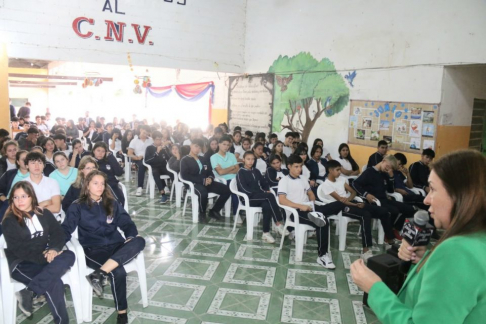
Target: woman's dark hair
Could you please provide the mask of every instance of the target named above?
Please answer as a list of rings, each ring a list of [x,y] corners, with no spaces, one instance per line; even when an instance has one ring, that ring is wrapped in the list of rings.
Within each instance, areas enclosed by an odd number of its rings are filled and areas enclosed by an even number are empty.
[[[431,169],[440,179],[448,194],[452,201],[452,208],[450,216],[450,223],[449,227],[441,237],[432,250],[416,270],[419,271],[436,248],[447,239],[457,236],[461,236],[481,232],[486,234],[486,157],[479,152],[474,150],[460,150],[447,154],[432,164]]]
[[[66,160],[70,161],[69,160],[65,153],[61,151],[57,152],[53,154],[53,160],[55,165],[55,160],[57,156],[63,156]]]
[[[271,154],[269,158],[268,163],[271,164],[274,160],[278,160],[278,161],[282,162],[282,160],[280,156],[275,154]]]
[[[313,147],[319,144],[318,143],[318,142],[322,142],[323,144],[323,140],[319,138],[316,138],[313,143]],[[323,145],[318,145],[321,146]]]
[[[103,208],[107,216],[113,216],[113,203],[115,199],[111,192],[111,191],[107,182],[107,177],[105,173],[101,171],[97,170],[93,170],[87,175],[82,187],[79,200],[78,201],[82,204],[86,204],[91,208],[93,205],[93,201],[90,196],[89,189],[89,184],[95,176],[102,176],[104,180],[105,186],[104,190],[101,197],[102,201]]]
[[[15,146],[18,150],[19,146],[17,142],[13,140],[9,140],[9,141],[4,142],[2,149],[2,151],[1,149],[3,155],[6,156],[6,151],[8,146]]]
[[[96,142],[92,149],[92,156],[95,157],[94,152],[96,149],[100,147],[104,149],[105,150],[105,154],[103,158],[105,161],[107,157],[107,154],[109,151],[107,144],[104,142]]]
[[[180,155],[181,153],[181,148],[179,144],[172,144],[171,146],[171,150],[175,147],[177,147],[177,149]]]
[[[394,155],[397,160],[401,162],[399,163],[401,163],[403,167],[404,166],[407,164],[407,160],[406,156],[402,153],[395,153]]]
[[[321,157],[323,153],[323,149],[322,146],[318,145],[314,145],[312,148],[310,156],[312,157],[310,158],[313,158],[315,153],[316,153],[317,150],[321,150]]]
[[[299,155],[292,154],[288,159],[287,165],[291,165],[298,163],[300,164],[305,163]]]
[[[46,152],[46,148],[45,147],[47,143],[47,142],[51,141],[54,146],[54,148],[53,152],[57,152],[58,150],[56,146],[53,138],[47,137],[40,143],[42,143],[41,145],[44,153]]]
[[[182,146],[180,150],[181,156],[181,158],[188,155],[190,152],[190,147],[189,145],[185,145],[183,146]]]
[[[346,143],[341,143],[338,149],[339,156],[342,160],[343,158],[340,153],[343,148],[347,148],[349,152],[347,159],[350,163],[352,167],[352,171],[355,171],[359,170],[359,166],[358,165],[355,161],[351,155],[351,153],[349,147]]]
[[[44,154],[43,153],[35,152],[29,152],[26,157],[24,162],[27,166],[30,161],[41,161],[44,165],[44,167],[46,163],[46,159]]]
[[[115,133],[119,135],[118,139],[119,137],[119,140],[122,136],[120,129],[116,128],[113,128],[111,136],[113,136],[114,133],[115,135]]]
[[[302,142],[297,148],[292,155],[299,156],[300,158],[300,156],[305,154],[307,160],[307,156],[308,152],[307,149],[303,146],[301,146]],[[289,162],[288,162],[289,164],[291,163]],[[290,162],[290,157],[289,160]]]
[[[247,156],[249,155],[253,155],[256,159],[256,157],[253,151],[246,151],[243,155],[243,159]]]
[[[72,142],[72,147],[74,150],[74,146],[78,144],[82,144],[81,140],[78,139],[74,139]]]
[[[15,217],[21,226],[25,226],[24,218],[32,219],[32,216],[28,212],[22,211],[18,209],[15,205],[14,201],[15,191],[19,189],[23,189],[23,190],[28,196],[32,198],[31,204],[31,208],[34,213],[39,216],[42,215],[42,211],[39,207],[36,195],[34,190],[32,186],[29,182],[25,181],[18,182],[12,187],[11,192],[9,199],[9,207],[5,213],[5,217]]]
[[[123,136],[121,141],[122,143],[122,150],[125,154],[126,152],[131,140],[128,140],[127,136],[130,134],[132,134],[132,140],[134,136],[134,131],[130,129],[131,130],[126,130]]]
[[[263,146],[261,147],[265,146],[260,142],[255,142],[254,147],[253,145],[252,151],[254,152],[256,148],[260,147],[258,146]]]
[[[241,140],[241,144],[242,144],[247,141],[248,142],[250,143],[250,146],[252,142],[250,138],[244,138]]]
[[[238,133],[240,136],[240,143],[238,144],[241,144],[241,134],[242,136],[241,131],[234,131],[233,134],[233,139]]]
[[[20,169],[20,163],[19,165],[20,156],[24,153],[28,153],[28,151],[24,150],[18,150],[16,154],[16,158],[15,163],[17,167],[17,169]]]
[[[307,144],[308,143],[302,142],[300,143],[299,143],[296,149],[297,150],[295,151],[300,150],[304,149],[307,153],[309,150],[309,148]]]

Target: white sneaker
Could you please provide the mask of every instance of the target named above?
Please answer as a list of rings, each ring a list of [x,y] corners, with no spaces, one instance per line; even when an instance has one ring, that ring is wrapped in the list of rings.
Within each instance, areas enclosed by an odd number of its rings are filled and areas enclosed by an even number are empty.
[[[170,194],[170,190],[169,187],[166,186],[164,189],[165,194]]]
[[[275,240],[272,235],[268,232],[267,233],[263,233],[262,237],[262,241],[265,243],[269,243],[271,244],[275,243]]]
[[[325,216],[322,213],[318,212],[309,212],[308,215],[309,220],[314,223],[317,227],[324,227],[327,223]]]
[[[140,197],[142,194],[143,189],[142,187],[138,187],[135,195],[138,197]]]
[[[293,231],[289,233],[289,238],[291,241],[295,240],[295,231]]]
[[[317,258],[317,263],[324,267],[328,269],[335,269],[336,267],[333,262],[328,252],[322,256]]]
[[[373,251],[369,250],[366,252],[361,254],[360,258],[366,263],[367,263],[368,259],[373,256],[372,252]]]
[[[283,224],[281,224],[276,227],[277,232],[282,236],[288,236],[289,234],[289,232],[286,228],[285,230]]]

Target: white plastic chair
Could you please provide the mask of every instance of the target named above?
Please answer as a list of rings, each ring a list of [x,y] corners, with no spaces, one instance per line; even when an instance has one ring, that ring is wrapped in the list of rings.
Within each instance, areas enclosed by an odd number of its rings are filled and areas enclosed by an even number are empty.
[[[127,154],[123,153],[123,155],[125,159],[125,168],[124,166],[125,175],[124,179],[125,181],[129,181],[131,171],[131,167],[132,163],[130,158],[129,158]]]
[[[152,167],[148,164],[145,163],[144,158],[142,161],[144,166],[147,167],[148,177],[148,183],[146,191],[149,192],[150,192],[150,198],[154,199],[155,197],[155,181],[152,172]],[[170,180],[170,176],[166,175],[162,175],[161,174],[160,179],[164,179],[166,182]]]
[[[10,324],[16,322],[17,302],[15,295],[15,293],[25,288],[25,285],[11,278],[7,259],[4,250],[8,247],[2,234],[0,237],[0,264],[1,272],[0,276],[1,280],[2,305],[4,322]],[[79,282],[78,265],[76,259],[74,265],[61,278],[62,282],[70,286],[76,317],[77,323],[83,323],[83,313],[81,288]],[[76,253],[74,247],[68,241],[67,245],[70,250]]]
[[[367,165],[363,165],[361,169],[362,174],[367,168]]]
[[[419,188],[415,188],[416,187],[412,188],[407,188],[410,190],[415,193],[415,194],[420,195],[425,198],[427,195],[425,191],[425,190]]]
[[[169,164],[167,164],[166,169],[173,174],[174,178],[172,182],[172,184],[170,196],[170,200],[171,202],[175,191],[176,206],[178,208],[182,207],[181,206],[181,202],[182,194],[183,184],[179,179],[178,173],[170,168]]]
[[[121,189],[124,196],[124,208],[127,213],[128,211],[128,197],[126,187],[123,183],[119,182],[118,181],[118,185],[120,189]]]
[[[234,218],[234,223],[233,230],[235,232],[240,210],[245,210],[246,214],[247,228],[247,232],[246,237],[248,241],[253,240],[253,235],[254,227],[259,221],[259,217],[262,213],[262,207],[250,207],[249,198],[246,194],[239,191],[237,187],[236,178],[233,178],[230,183],[230,191],[239,197],[243,198],[244,202],[243,204],[239,198],[239,203],[238,208],[236,214]]]
[[[392,197],[397,201],[399,202],[403,202],[403,196],[399,193],[398,192],[390,193],[387,192],[387,196]]]
[[[86,259],[83,248],[78,240],[77,228],[72,234],[71,242],[76,252],[79,282],[83,283],[81,286],[83,317],[82,317],[85,322],[92,322],[92,305],[93,289],[87,281],[86,276],[92,273],[94,270],[90,268],[86,264]],[[141,290],[142,302],[144,308],[148,306],[148,297],[147,286],[146,271],[143,251],[141,251],[135,259],[124,265],[125,271],[128,273],[134,271],[136,271],[138,275],[139,285]],[[119,229],[120,232],[124,238],[123,232]]]

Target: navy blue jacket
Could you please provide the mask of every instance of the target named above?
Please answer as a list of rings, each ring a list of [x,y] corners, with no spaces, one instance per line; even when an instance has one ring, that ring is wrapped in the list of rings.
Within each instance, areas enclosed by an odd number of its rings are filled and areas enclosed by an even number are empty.
[[[275,170],[273,167],[269,167],[266,172],[265,174],[265,178],[270,187],[273,187],[278,186],[279,181],[277,179],[277,172],[282,172],[284,176],[288,175],[289,173],[288,169],[282,169],[281,167],[280,171]]]
[[[107,155],[105,159],[97,160],[98,166],[100,171],[104,172],[107,175],[108,179],[108,184],[113,187],[119,186],[118,185],[118,181],[116,177],[116,176],[120,176],[124,174],[124,170],[123,169],[119,164],[116,158],[111,154],[111,153]]]
[[[260,171],[254,168],[250,169],[240,168],[236,176],[236,179],[238,190],[239,191],[248,195],[249,199],[255,194],[263,193],[269,191],[270,189],[269,185],[263,176],[262,176]]]
[[[81,188],[77,188],[72,185],[71,185],[66,193],[66,194],[62,200],[61,204],[62,206],[62,210],[67,214],[69,208],[73,202],[80,198]],[[113,196],[119,203],[121,201],[120,200],[117,196],[109,184],[108,187],[110,189]]]
[[[430,168],[422,163],[421,161],[417,161],[417,162],[411,164],[409,168],[409,172],[413,182],[414,186],[414,187],[418,188],[423,189],[428,186],[428,178],[430,174]]]
[[[85,150],[84,149],[80,156],[79,153],[76,157],[75,164],[75,166],[73,167],[78,168],[80,161],[84,156],[86,156],[90,155],[90,152]],[[70,162],[73,156],[73,152],[72,151],[69,155],[69,160]]]
[[[56,168],[51,162],[48,161],[47,160],[43,170],[43,174],[48,177]]]
[[[376,165],[376,164],[380,163],[383,159],[383,155],[382,155],[378,152],[376,152],[370,156],[368,162],[367,167],[369,168]]]
[[[318,164],[315,160],[311,158],[306,163],[306,165],[310,172],[310,176],[309,180],[315,180],[319,179],[324,181],[327,177],[328,175],[327,160],[321,158],[321,162],[324,167],[325,167],[326,171],[325,175],[323,177],[319,176],[319,169]]]
[[[181,159],[180,175],[184,180],[192,182],[192,183],[204,185],[204,179],[209,178],[215,179],[213,174],[211,165],[208,162],[201,158],[199,160],[202,164],[202,170],[200,170],[197,162],[192,156],[188,155]]]
[[[371,167],[366,169],[359,177],[352,182],[352,187],[355,189],[359,196],[366,197],[367,194],[371,194],[380,200],[387,199],[387,192],[392,194],[395,190],[394,182],[394,178],[390,178],[388,174],[384,172],[377,171],[375,168]]]
[[[66,237],[66,241],[70,240],[74,230],[78,229],[78,237],[80,244],[84,247],[89,247],[104,246],[119,243],[123,243],[125,240],[117,229],[120,228],[125,235],[126,239],[136,237],[138,234],[137,228],[129,215],[117,201],[113,201],[113,218],[110,223],[102,205],[94,201],[91,207],[84,203],[80,203],[78,199],[69,207],[67,215],[62,225]]]
[[[163,148],[158,154],[157,152],[157,148],[156,146],[152,144],[146,148],[144,159],[144,162],[157,169],[163,168],[165,169],[167,163],[171,156],[171,154],[169,153],[167,148]]]
[[[15,169],[7,171],[1,175],[0,180],[0,196],[4,196],[7,197],[8,193],[10,190],[12,186],[13,181],[16,175],[17,175],[18,169]]]

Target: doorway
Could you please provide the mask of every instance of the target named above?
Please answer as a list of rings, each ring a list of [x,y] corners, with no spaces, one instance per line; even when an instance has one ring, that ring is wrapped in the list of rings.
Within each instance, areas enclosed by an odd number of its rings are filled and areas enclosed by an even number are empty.
[[[469,147],[470,148],[478,150],[484,154],[482,155],[486,155],[486,126],[485,128],[486,120],[486,100],[482,99],[474,99],[470,134]]]

